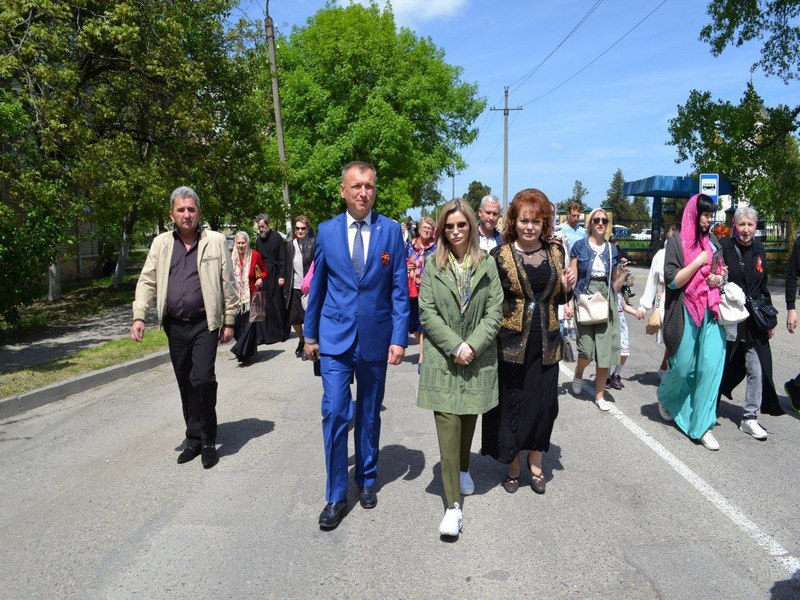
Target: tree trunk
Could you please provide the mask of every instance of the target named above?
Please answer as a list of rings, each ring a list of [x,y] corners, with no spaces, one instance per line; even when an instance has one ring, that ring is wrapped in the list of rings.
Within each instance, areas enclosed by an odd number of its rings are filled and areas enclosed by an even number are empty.
[[[133,205],[125,217],[124,222],[122,242],[120,251],[112,283],[113,286],[118,286],[122,284],[129,254],[134,226],[138,217],[138,205]]]
[[[62,295],[60,270],[60,266],[58,256],[48,268],[48,281],[49,285],[48,294],[48,301],[53,302],[61,299]]]

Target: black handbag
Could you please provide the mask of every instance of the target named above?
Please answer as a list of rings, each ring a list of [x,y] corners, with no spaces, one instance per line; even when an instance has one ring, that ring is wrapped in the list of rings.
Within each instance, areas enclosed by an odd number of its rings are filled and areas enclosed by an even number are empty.
[[[768,298],[762,292],[758,298],[747,297],[746,305],[750,314],[754,319],[758,328],[763,331],[768,331],[777,327],[777,320],[778,310],[773,306]],[[742,254],[739,248],[734,242],[733,246],[737,256],[744,277],[745,272],[745,268]]]
[[[765,295],[761,294],[758,298],[748,298],[747,305],[759,329],[763,331],[768,331],[774,329],[777,325],[777,319],[778,311],[770,302]]]

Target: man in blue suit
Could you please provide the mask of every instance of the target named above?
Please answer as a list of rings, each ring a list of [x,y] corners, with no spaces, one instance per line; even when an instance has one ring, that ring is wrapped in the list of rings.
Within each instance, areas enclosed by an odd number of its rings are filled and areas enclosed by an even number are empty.
[[[375,488],[379,446],[380,414],[384,393],[387,364],[398,365],[403,361],[407,338],[407,324],[409,312],[407,270],[400,225],[372,210],[376,191],[376,171],[372,164],[357,161],[347,164],[342,172],[341,195],[346,204],[346,212],[320,224],[316,241],[313,278],[304,322],[305,352],[313,360],[319,360],[323,386],[322,421],[327,476],[326,505],[319,518],[320,529],[330,530],[337,527],[347,511],[348,467],[348,426],[355,413],[355,483],[360,489],[360,503],[363,508],[374,508],[378,502]],[[352,402],[350,386],[354,373],[357,383],[356,403]]]

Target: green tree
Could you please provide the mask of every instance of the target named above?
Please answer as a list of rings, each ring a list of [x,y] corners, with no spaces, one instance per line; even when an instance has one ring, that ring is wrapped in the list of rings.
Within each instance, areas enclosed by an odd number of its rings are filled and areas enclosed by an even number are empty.
[[[472,142],[478,133],[473,125],[486,103],[477,97],[477,85],[460,81],[462,70],[445,62],[444,53],[427,38],[418,38],[410,29],[397,27],[390,8],[382,10],[373,2],[368,7],[357,4],[341,7],[330,4],[309,19],[307,25],[280,39],[279,72],[289,168],[288,172],[295,205],[313,218],[324,219],[342,209],[338,190],[341,168],[350,160],[365,160],[375,164],[378,174],[378,207],[389,216],[398,216],[426,201],[420,192],[450,169],[466,168],[458,149]]]
[[[567,198],[556,204],[556,210],[559,211],[563,209],[567,210],[569,205],[573,202],[578,202],[581,206],[581,211],[585,210],[584,198],[588,195],[589,191],[585,188],[580,180],[575,180],[573,187],[572,194]]]
[[[624,178],[621,169],[617,169],[613,176],[607,193],[606,204],[610,206],[613,211],[616,220],[628,220],[631,218],[630,213],[630,204],[627,197],[624,193],[623,189],[624,185]]]
[[[779,219],[786,211],[798,213],[800,202],[800,193],[795,185],[798,176],[790,167],[796,164],[797,131],[800,126],[800,105],[766,107],[751,82],[747,84],[742,100],[737,106],[725,101],[712,101],[710,93],[693,90],[686,104],[680,107],[678,117],[670,122],[671,144],[676,145],[681,160],[691,158],[698,170],[717,172],[731,180],[734,194],[745,198],[765,214]],[[760,43],[760,59],[753,66],[753,70],[761,69],[769,76],[776,76],[788,85],[800,78],[800,28],[796,25],[800,11],[800,0],[749,0],[745,2],[734,0],[711,0],[706,7],[711,22],[701,30],[700,38],[710,44],[712,53],[717,56],[730,46],[738,47],[751,42]],[[780,175],[787,176],[786,183],[780,182],[781,189],[777,191],[775,177]]]
[[[713,101],[710,92],[692,91],[686,104],[678,107],[678,116],[670,120],[669,132],[678,154],[676,161],[690,160],[698,172],[716,172],[731,181],[733,195],[744,198],[767,216],[779,218],[788,211],[797,211],[800,204],[800,190],[797,186],[799,174],[789,166],[797,164],[797,145],[795,135],[786,132],[787,124],[792,120],[791,111],[787,106],[766,107],[750,82],[742,99],[737,105],[723,100]]]
[[[485,196],[491,194],[491,187],[479,181],[472,181],[469,185],[467,191],[463,197],[468,201],[470,205],[477,214],[477,211],[481,201]]]

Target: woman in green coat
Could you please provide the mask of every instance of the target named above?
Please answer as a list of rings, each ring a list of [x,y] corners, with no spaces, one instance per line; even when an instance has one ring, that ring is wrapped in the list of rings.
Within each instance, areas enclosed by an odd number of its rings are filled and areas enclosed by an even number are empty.
[[[445,204],[438,219],[436,231],[436,252],[427,259],[419,295],[420,320],[426,333],[424,340],[424,361],[419,385],[418,406],[433,410],[440,449],[443,484],[447,509],[439,528],[442,536],[458,536],[463,522],[463,496],[474,492],[474,484],[469,473],[470,448],[478,416],[498,404],[497,356],[496,338],[502,317],[503,292],[499,281],[496,263],[479,250],[477,228],[473,211],[466,202],[456,199]]]

